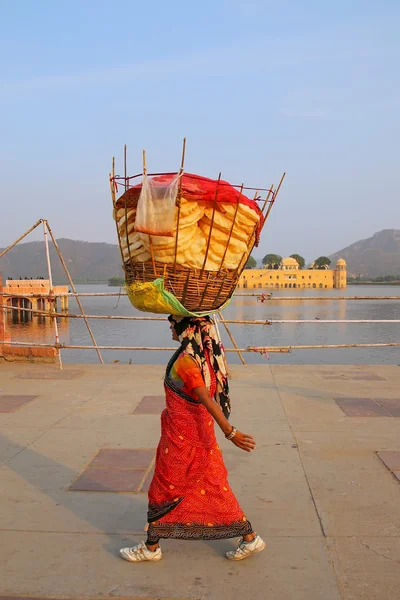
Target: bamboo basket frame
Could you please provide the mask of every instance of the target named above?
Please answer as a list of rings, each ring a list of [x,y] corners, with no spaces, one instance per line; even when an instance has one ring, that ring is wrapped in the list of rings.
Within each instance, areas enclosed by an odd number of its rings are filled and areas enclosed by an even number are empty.
[[[127,176],[127,149],[124,145],[124,175],[120,176],[115,174],[115,158],[112,159],[112,171],[109,176],[111,194],[115,217],[118,209],[125,209],[125,230],[127,253],[128,258],[124,257],[121,236],[116,218],[117,234],[125,276],[126,283],[129,285],[135,282],[151,282],[158,278],[163,278],[165,289],[173,294],[187,310],[194,312],[207,312],[218,311],[233,295],[239,278],[257,241],[257,229],[261,232],[275,202],[285,176],[284,172],[276,189],[273,185],[269,188],[252,188],[241,185],[231,185],[240,191],[230,231],[227,235],[219,271],[207,271],[206,266],[213,232],[218,193],[221,185],[221,172],[218,176],[214,200],[210,229],[206,244],[206,250],[202,268],[197,269],[177,264],[177,257],[182,188],[186,148],[186,137],[183,141],[180,169],[176,172],[147,173],[146,153],[143,149],[143,168],[141,173],[133,176]],[[177,223],[172,264],[155,260],[152,240],[150,235],[150,260],[143,262],[136,262],[132,256],[128,234],[128,210],[133,207],[128,205],[126,195],[124,205],[121,206],[121,198],[117,199],[118,186],[122,185],[126,193],[136,180],[146,175],[150,177],[161,175],[177,175],[181,177],[176,203],[177,209]],[[255,191],[254,200],[262,203],[261,211],[261,223],[257,223],[248,238],[247,249],[243,254],[235,270],[229,270],[223,267],[224,262],[230,243],[241,198],[245,190]],[[261,192],[267,193],[264,199],[257,195]]]

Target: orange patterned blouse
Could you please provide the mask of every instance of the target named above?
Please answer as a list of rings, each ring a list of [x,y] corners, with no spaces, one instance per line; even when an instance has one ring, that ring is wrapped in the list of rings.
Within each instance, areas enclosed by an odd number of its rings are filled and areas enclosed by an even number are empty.
[[[169,376],[175,385],[181,389],[185,393],[195,399],[197,399],[193,391],[194,388],[199,387],[204,387],[205,383],[200,369],[195,359],[191,356],[183,352],[174,363],[170,371]]]

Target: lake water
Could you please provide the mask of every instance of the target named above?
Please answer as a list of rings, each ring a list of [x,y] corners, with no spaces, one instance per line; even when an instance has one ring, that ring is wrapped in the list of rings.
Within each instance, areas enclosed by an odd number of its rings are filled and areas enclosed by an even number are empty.
[[[272,299],[263,303],[257,302],[255,297],[234,297],[224,312],[225,318],[243,320],[266,319],[311,319],[317,322],[309,324],[242,325],[229,325],[239,347],[286,345],[400,342],[400,324],[320,324],[317,319],[400,319],[400,300],[365,300],[361,301],[343,300],[298,300],[278,302],[279,296],[400,296],[400,286],[349,286],[346,290],[274,290]],[[171,340],[168,322],[152,322],[104,320],[91,319],[90,322],[97,344],[105,345],[171,347],[175,345]],[[296,350],[289,354],[270,353],[269,364],[400,364],[400,348],[368,348],[364,349],[324,349]],[[87,314],[137,316],[144,315],[132,307],[126,297],[83,297],[81,301]],[[151,364],[165,364],[171,353],[167,351],[103,351],[102,355],[106,363],[118,360],[122,363]],[[35,317],[33,322],[16,326],[10,325],[12,340],[54,342],[54,331],[49,318],[42,324]],[[74,345],[92,344],[84,322],[80,319],[59,319],[60,341]],[[99,358],[94,350],[61,350],[64,363],[97,363]],[[105,285],[77,286],[77,292],[119,292],[118,288],[112,288]],[[265,357],[255,353],[245,353],[245,360],[249,363],[260,363],[268,361]],[[233,347],[222,325],[221,334],[226,348]],[[70,299],[69,312],[80,313],[75,299]],[[230,352],[228,356],[229,362],[238,363],[240,358]],[[240,290],[241,294],[253,290]],[[256,290],[261,293],[269,290]]]

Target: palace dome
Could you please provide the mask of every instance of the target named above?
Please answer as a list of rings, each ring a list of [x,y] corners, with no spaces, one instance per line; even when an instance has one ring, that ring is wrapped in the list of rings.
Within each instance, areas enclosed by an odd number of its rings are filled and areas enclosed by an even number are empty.
[[[297,260],[291,257],[287,257],[282,259],[282,265],[285,266],[292,266],[296,268],[300,267],[299,266]]]

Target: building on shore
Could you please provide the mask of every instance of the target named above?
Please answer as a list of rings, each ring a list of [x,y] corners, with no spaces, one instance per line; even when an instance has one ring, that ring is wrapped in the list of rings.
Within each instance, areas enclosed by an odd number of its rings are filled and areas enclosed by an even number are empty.
[[[37,346],[42,330],[43,321],[59,310],[59,303],[62,313],[68,310],[68,286],[53,286],[52,294],[50,294],[50,281],[43,279],[32,279],[6,280],[4,286],[0,272],[0,364],[3,360],[10,361],[55,362],[57,358],[57,351],[55,347],[41,347]],[[24,334],[23,341],[26,343],[22,346],[14,345],[11,332],[15,333],[16,329],[15,324]],[[66,331],[68,327],[68,319],[64,318],[58,325],[59,331]],[[33,317],[36,310],[43,311],[48,314]],[[53,319],[48,318],[48,322],[52,325]],[[29,322],[29,328],[25,326]],[[17,335],[17,341],[21,338]],[[19,327],[23,323],[23,328]]]
[[[293,258],[289,257],[283,259],[278,268],[254,269],[245,269],[239,279],[238,288],[280,289],[285,288],[318,289],[346,288],[347,282],[347,268],[346,263],[342,258],[337,261],[334,269],[300,269],[298,262]]]
[[[60,307],[62,312],[68,312],[68,296],[62,295],[68,293],[68,286],[53,286],[53,294],[50,294],[50,284],[49,280],[41,279],[26,279],[14,280],[6,280],[2,290],[2,303],[13,308],[35,310],[50,312],[57,312]],[[57,304],[60,299],[60,306]]]

